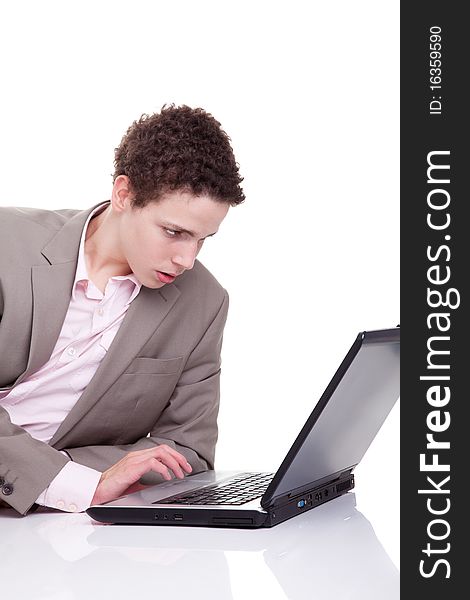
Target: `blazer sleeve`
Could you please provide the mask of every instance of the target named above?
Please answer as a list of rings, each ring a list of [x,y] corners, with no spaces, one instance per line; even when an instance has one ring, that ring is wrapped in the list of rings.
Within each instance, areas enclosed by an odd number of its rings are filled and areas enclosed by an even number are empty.
[[[222,302],[199,342],[190,354],[176,387],[165,409],[153,426],[147,437],[140,439],[132,444],[110,446],[98,445],[65,449],[73,461],[101,471],[106,470],[130,452],[149,448],[162,444],[167,444],[185,456],[192,467],[194,473],[214,468],[215,447],[218,434],[217,421],[220,393],[221,352],[224,326],[227,318],[229,299],[225,289]],[[143,476],[141,483],[149,485],[163,482],[162,476],[152,472]]]
[[[1,278],[0,281],[0,324],[3,316],[4,304],[3,296],[2,285]]]
[[[50,483],[69,460],[59,451],[40,441],[33,438],[22,428],[12,424],[8,412],[0,406],[0,499],[22,514],[26,514],[41,493]]]

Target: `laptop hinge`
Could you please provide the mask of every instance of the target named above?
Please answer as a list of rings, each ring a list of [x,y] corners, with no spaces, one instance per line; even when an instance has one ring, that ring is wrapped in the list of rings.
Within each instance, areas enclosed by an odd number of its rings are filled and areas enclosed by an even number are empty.
[[[331,477],[326,477],[304,485],[294,489],[287,493],[274,497],[266,504],[261,503],[262,507],[266,509],[277,508],[291,502],[301,496],[312,493],[321,488],[328,486],[332,486],[341,482],[349,479],[355,466],[355,465],[351,467],[335,474]]]

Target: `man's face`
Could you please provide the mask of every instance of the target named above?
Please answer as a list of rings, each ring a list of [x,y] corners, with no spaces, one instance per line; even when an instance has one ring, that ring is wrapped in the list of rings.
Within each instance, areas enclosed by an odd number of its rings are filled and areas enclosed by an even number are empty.
[[[123,257],[131,270],[144,286],[155,289],[170,283],[187,269],[191,269],[205,239],[217,232],[229,209],[229,204],[215,201],[210,196],[195,196],[190,193],[177,191],[169,193],[156,203],[150,203],[141,210],[130,207],[130,199],[126,200],[124,208],[120,213],[120,247]]]

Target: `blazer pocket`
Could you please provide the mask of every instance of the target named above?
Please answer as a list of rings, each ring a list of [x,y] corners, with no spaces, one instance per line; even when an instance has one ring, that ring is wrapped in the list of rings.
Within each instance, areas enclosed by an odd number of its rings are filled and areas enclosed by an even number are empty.
[[[132,362],[126,370],[125,374],[177,374],[181,368],[183,361],[183,357],[179,357],[166,359],[162,359],[137,357]]]
[[[184,357],[168,359],[156,359],[139,357],[133,360],[126,371],[121,376],[117,383],[119,385],[117,397],[113,403],[113,410],[125,416],[125,421],[120,433],[119,438],[116,443],[121,444],[133,443],[138,439],[147,435],[151,430],[167,405],[178,382],[179,374],[183,364]]]

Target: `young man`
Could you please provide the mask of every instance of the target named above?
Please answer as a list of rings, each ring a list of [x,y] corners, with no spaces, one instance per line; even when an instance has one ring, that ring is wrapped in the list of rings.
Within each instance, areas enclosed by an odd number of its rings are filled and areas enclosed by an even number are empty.
[[[111,199],[84,211],[68,210],[49,211],[27,208],[0,208],[0,500],[23,514],[38,504],[69,511],[83,511],[91,504],[103,503],[146,486],[213,467],[217,429],[221,341],[228,308],[228,294],[196,258],[206,238],[216,234],[230,207],[244,202],[240,176],[228,136],[214,118],[203,110],[171,106],[133,123],[115,151],[115,171]]]

